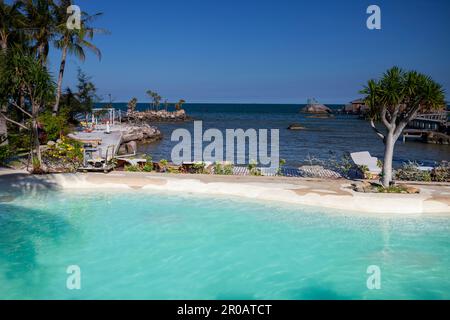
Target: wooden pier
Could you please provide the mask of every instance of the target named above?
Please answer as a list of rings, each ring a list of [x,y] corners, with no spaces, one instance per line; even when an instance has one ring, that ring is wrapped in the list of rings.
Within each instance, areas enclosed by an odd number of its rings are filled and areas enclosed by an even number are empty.
[[[404,144],[408,139],[422,140],[421,141],[432,144],[441,144],[450,145],[450,131],[448,117],[449,119],[449,111],[442,111],[444,112],[425,114],[420,114],[409,124],[407,129],[404,130],[403,135],[403,140]]]
[[[123,133],[120,131],[112,131],[108,133],[105,131],[94,131],[92,132],[78,132],[70,134],[69,137],[85,144],[84,159],[84,163],[80,171],[100,171],[109,172],[114,168],[112,162],[118,153],[122,142]]]

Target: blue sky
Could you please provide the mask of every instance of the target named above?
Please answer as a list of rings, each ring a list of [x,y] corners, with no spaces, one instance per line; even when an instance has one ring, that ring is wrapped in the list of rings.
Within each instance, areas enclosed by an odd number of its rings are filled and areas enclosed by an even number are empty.
[[[137,0],[121,1],[99,0],[77,0],[81,9],[90,13],[103,12],[104,16],[97,20],[96,26],[108,29],[112,34],[96,36],[95,42],[102,51],[104,58],[100,61],[90,54],[84,63],[70,56],[64,86],[74,85],[78,65],[92,77],[105,99],[110,92],[116,102],[127,101],[135,96],[142,102],[146,102],[145,90],[152,89],[172,101],[183,98],[189,102],[304,103],[308,97],[314,97],[324,103],[344,103],[358,97],[358,92],[368,79],[377,77],[388,68],[395,65],[429,74],[450,92],[450,0],[347,0],[343,1],[229,0]],[[366,8],[372,4],[380,5],[382,12],[382,30],[371,31],[366,28]],[[53,50],[50,59],[55,75],[60,58],[60,52]]]

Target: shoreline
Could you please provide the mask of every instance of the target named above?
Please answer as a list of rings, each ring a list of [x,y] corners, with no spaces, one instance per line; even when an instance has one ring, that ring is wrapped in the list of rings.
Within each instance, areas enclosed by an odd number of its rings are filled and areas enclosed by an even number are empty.
[[[325,180],[298,178],[268,177],[251,177],[170,174],[115,172],[107,175],[99,173],[54,174],[38,176],[29,174],[23,171],[3,169],[0,172],[0,187],[28,192],[50,189],[77,190],[88,189],[121,189],[166,192],[173,194],[181,193],[187,195],[221,196],[275,203],[282,203],[348,211],[350,213],[381,214],[385,216],[403,216],[408,215],[441,216],[450,217],[450,186],[428,185],[414,185],[422,190],[420,194],[376,194],[358,193],[348,188],[353,181],[347,180]]]

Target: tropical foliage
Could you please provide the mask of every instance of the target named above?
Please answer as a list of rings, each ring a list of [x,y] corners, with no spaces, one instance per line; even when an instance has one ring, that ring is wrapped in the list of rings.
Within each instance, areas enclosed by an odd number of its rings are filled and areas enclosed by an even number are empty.
[[[92,15],[83,12],[79,29],[68,29],[67,24],[68,15],[67,8],[73,4],[73,0],[19,0],[7,2],[0,0],[0,109],[0,116],[8,122],[7,133],[8,143],[19,142],[31,136],[33,150],[31,154],[33,158],[33,166],[37,171],[41,171],[42,158],[40,145],[48,139],[55,139],[65,134],[67,123],[75,120],[75,114],[81,111],[89,111],[97,98],[95,87],[88,77],[80,71],[79,78],[78,92],[74,93],[69,88],[63,94],[62,85],[67,55],[72,54],[84,61],[87,49],[100,58],[101,54],[99,49],[91,42],[95,33],[105,33],[104,30],[94,28],[90,25],[100,14]],[[48,69],[48,55],[52,48],[60,50],[62,54],[59,71],[56,84]],[[55,118],[50,119],[49,113]],[[9,148],[14,151],[15,146]]]
[[[378,136],[382,139],[385,146],[382,179],[382,183],[384,187],[389,187],[392,181],[392,166],[395,143],[399,138],[406,126],[416,117],[419,112],[425,112],[433,110],[437,110],[445,108],[445,96],[441,85],[437,83],[430,77],[415,71],[405,71],[397,67],[394,67],[385,73],[381,79],[377,80],[370,80],[367,85],[361,92],[366,95],[365,100],[370,109],[369,114],[372,127]],[[377,128],[375,121],[380,121],[386,129],[386,134]]]

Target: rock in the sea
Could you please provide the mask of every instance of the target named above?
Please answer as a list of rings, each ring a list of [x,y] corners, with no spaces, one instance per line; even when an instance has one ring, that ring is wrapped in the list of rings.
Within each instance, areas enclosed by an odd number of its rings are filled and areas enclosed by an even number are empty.
[[[314,105],[309,105],[302,109],[302,112],[306,113],[317,114],[331,114],[332,112],[332,110],[324,105],[318,104],[312,104]]]
[[[289,126],[288,129],[289,130],[303,130],[307,129],[299,124],[293,124]]]
[[[179,110],[172,112],[162,110],[158,111],[150,110],[149,111],[137,112],[128,112],[126,118],[130,122],[134,122],[134,123],[138,122],[160,121],[160,122],[169,121],[173,122],[174,121],[183,121],[187,120],[187,116],[185,110]]]
[[[308,103],[305,108],[302,109],[303,114],[304,113],[317,114],[331,114],[332,112],[332,110],[326,106],[317,102],[315,99],[310,99],[309,98]]]

